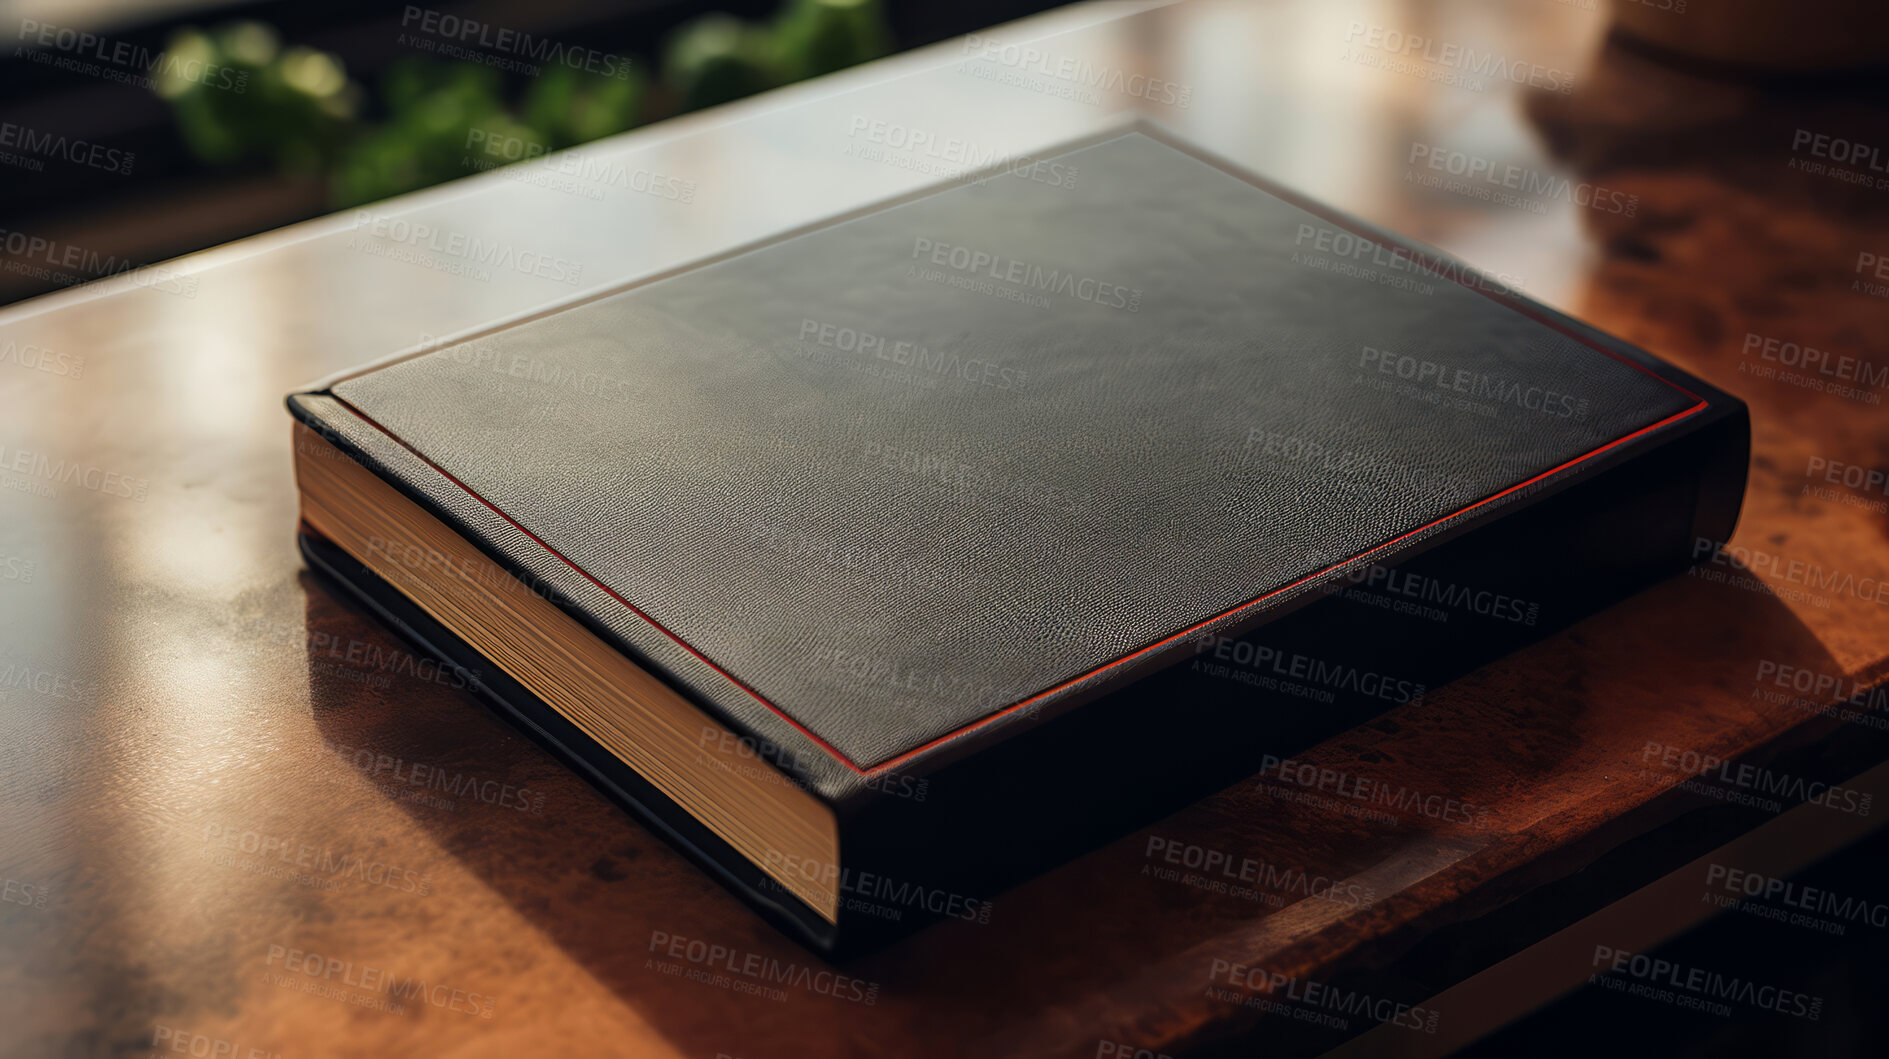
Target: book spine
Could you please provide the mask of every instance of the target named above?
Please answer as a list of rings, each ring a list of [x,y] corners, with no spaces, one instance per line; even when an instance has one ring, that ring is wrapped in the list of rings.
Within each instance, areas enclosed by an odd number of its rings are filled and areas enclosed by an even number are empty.
[[[829,803],[843,796],[856,784],[855,778],[827,753],[714,669],[705,659],[614,601],[579,571],[555,558],[508,521],[330,396],[319,393],[291,394],[287,404],[296,419],[435,516],[532,591],[563,609],[595,635],[656,676],[726,727],[754,757]]]

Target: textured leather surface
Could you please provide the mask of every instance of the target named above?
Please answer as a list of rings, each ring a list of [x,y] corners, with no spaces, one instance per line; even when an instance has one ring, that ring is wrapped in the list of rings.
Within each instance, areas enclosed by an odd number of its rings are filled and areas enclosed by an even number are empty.
[[[873,765],[1691,407],[1686,393],[1453,282],[1363,255],[1338,227],[1153,138],[1134,133],[1052,159],[1053,166],[951,189],[344,381],[333,390],[863,768]]]

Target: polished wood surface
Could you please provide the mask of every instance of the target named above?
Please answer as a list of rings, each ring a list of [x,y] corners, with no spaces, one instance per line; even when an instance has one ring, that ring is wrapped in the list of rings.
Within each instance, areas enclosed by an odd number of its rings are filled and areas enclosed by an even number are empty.
[[[1889,255],[1889,190],[1838,179],[1794,142],[1799,129],[1889,144],[1882,105],[1844,82],[1760,87],[1710,70],[1681,70],[1606,39],[1607,15],[1568,5],[1300,3],[1074,7],[990,34],[1049,57],[1034,73],[943,45],[589,147],[596,169],[495,173],[193,256],[151,272],[0,311],[0,441],[0,1055],[122,1055],[198,1046],[236,1055],[1073,1056],[1327,1047],[1384,1038],[1366,1022],[1329,1030],[1254,1004],[1237,967],[1316,983],[1357,982],[1438,1017],[1384,1045],[1418,1052],[1470,1035],[1483,1015],[1442,992],[1769,819],[1680,786],[1690,753],[1843,784],[1889,757],[1868,707],[1849,720],[1818,710],[1889,678],[1889,497],[1843,484],[1843,468],[1889,469],[1883,383],[1889,298],[1862,255]],[[1447,250],[1744,398],[1753,409],[1753,475],[1730,559],[1705,565],[1302,754],[1191,808],[998,897],[987,922],[951,922],[836,970],[799,950],[301,567],[284,393],[311,379],[925,185],[946,162],[891,145],[891,126],[1023,155],[1138,112],[1272,178]],[[1415,76],[1370,41],[1392,30],[1498,52],[1562,75],[1534,85]],[[1308,898],[1285,882],[1217,891],[1165,857],[1219,853],[1335,884]],[[577,269],[475,268],[440,248],[450,236],[500,241]],[[1449,179],[1476,160],[1537,175],[1507,195]],[[1413,810],[1389,811],[1345,795],[1365,780],[1426,794]],[[1114,87],[1069,91],[1069,66],[1142,75]],[[651,195],[639,172],[688,180],[691,202]],[[1101,771],[1121,784],[1159,763],[1124,760]],[[1789,363],[1808,347],[1850,380]],[[1777,674],[1802,671],[1808,690],[1778,694]],[[1340,778],[1308,791],[1299,775]]]

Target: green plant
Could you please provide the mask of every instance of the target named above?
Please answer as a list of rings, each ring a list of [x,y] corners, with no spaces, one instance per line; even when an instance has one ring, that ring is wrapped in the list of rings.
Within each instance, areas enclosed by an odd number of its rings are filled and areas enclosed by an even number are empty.
[[[563,65],[550,67],[528,87],[515,115],[504,101],[502,79],[491,67],[413,57],[397,61],[383,80],[381,94],[390,115],[384,124],[361,131],[342,153],[332,174],[331,201],[338,207],[351,206],[425,187],[504,163],[537,156],[635,127],[640,116],[643,92],[641,76],[609,77],[584,73]]]
[[[384,75],[379,89],[388,117],[381,125],[359,128],[331,170],[330,197],[333,205],[345,207],[414,190],[467,174],[467,145],[475,128],[489,135],[520,135],[502,101],[500,75],[489,67],[412,57],[397,61]]]
[[[776,59],[790,82],[826,74],[885,55],[889,48],[889,35],[879,0],[793,0],[779,18],[773,32]]]
[[[328,164],[357,119],[362,93],[335,56],[303,47],[282,48],[275,31],[262,24],[245,20],[207,32],[189,27],[174,35],[159,69],[156,90],[171,103],[183,140],[198,158],[218,164],[256,157],[269,157],[283,170],[302,173],[318,172]]]
[[[725,13],[706,14],[678,28],[669,40],[664,61],[665,79],[681,99],[685,110],[727,102],[774,87],[841,69],[885,54],[890,44],[880,0],[792,0],[770,26],[752,25]]]
[[[649,117],[645,77],[637,68],[621,67],[622,76],[605,76],[551,63],[509,104],[503,77],[489,65],[412,56],[393,63],[378,82],[380,121],[364,118],[367,94],[334,55],[304,47],[283,47],[273,28],[242,20],[207,31],[189,27],[175,34],[159,67],[158,93],[170,103],[184,142],[197,158],[215,165],[265,157],[286,173],[326,176],[331,204],[340,208],[380,199],[628,130]],[[664,79],[683,110],[712,105],[878,57],[889,48],[881,0],[791,0],[770,24],[751,24],[724,13],[705,16],[680,27],[664,47]]]
[[[624,77],[607,77],[584,74],[568,66],[556,66],[532,83],[521,105],[521,121],[545,134],[547,144],[552,150],[583,143],[634,127],[643,109],[645,94],[644,78],[632,67]]]
[[[679,97],[684,111],[715,105],[754,94],[785,82],[767,32],[723,12],[700,17],[678,28],[666,46],[663,66],[665,79]]]

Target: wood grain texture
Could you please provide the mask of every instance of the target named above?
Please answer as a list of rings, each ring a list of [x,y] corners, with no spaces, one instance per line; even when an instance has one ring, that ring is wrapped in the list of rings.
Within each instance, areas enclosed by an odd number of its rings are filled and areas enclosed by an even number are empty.
[[[947,45],[612,140],[601,156],[697,182],[687,206],[615,187],[597,199],[498,175],[473,178],[370,210],[582,261],[585,288],[660,269],[927,182],[908,158],[849,130],[878,119],[1021,154],[1137,110],[1262,173],[1452,252],[1743,397],[1753,408],[1755,464],[1732,563],[1705,565],[1295,757],[1330,774],[1435,796],[1399,813],[1289,782],[1278,767],[998,897],[988,923],[950,922],[834,973],[761,923],[675,854],[300,567],[284,393],[319,376],[575,292],[528,273],[464,276],[399,257],[356,215],[315,222],[183,260],[192,295],[119,283],[39,299],[0,313],[0,339],[83,358],[76,379],[0,363],[0,559],[33,563],[30,579],[0,579],[0,876],[0,1055],[140,1055],[189,1033],[278,1055],[1094,1056],[1103,1041],[1181,1053],[1319,1051],[1365,1026],[1321,1030],[1225,996],[1227,966],[1365,987],[1412,1005],[1766,818],[1660,764],[1666,747],[1837,783],[1885,758],[1878,707],[1851,720],[1818,713],[1834,695],[1770,698],[1760,665],[1796,667],[1865,692],[1889,678],[1889,620],[1868,585],[1889,575],[1886,498],[1807,476],[1812,461],[1889,468],[1880,385],[1850,397],[1759,374],[1750,334],[1889,365],[1889,302],[1858,286],[1858,253],[1889,253],[1889,195],[1793,166],[1797,127],[1889,143],[1882,110],[1845,85],[1758,87],[1674,71],[1602,42],[1601,15],[1546,3],[1492,22],[1483,6],[1302,4],[1073,8],[995,35],[1191,89],[1185,108],[1111,90],[1062,99],[1054,76],[1006,73]],[[1479,91],[1381,68],[1346,35],[1351,20],[1480,44],[1575,74],[1568,95],[1498,83]],[[1631,217],[1544,192],[1520,207],[1418,182],[1414,144],[1473,154],[1635,196]],[[1250,857],[1274,870],[1243,894],[1188,884],[1150,846]],[[1158,761],[1100,762],[1098,783],[1131,783]],[[726,968],[752,960],[791,969],[772,983]],[[689,959],[689,941],[725,954],[721,966]],[[1307,898],[1298,878],[1341,886]]]

